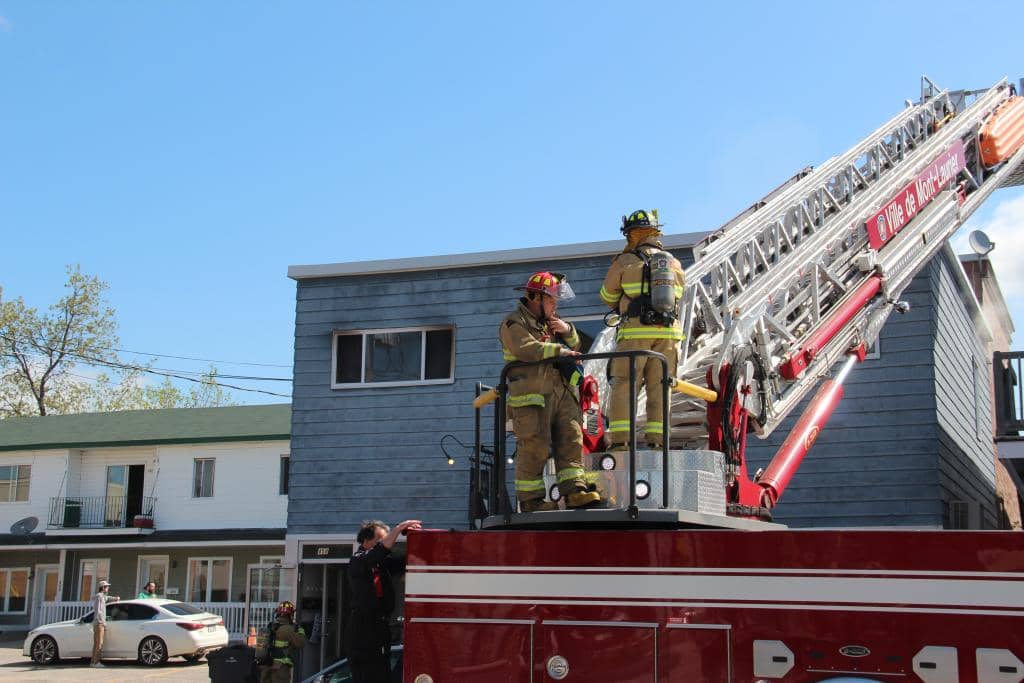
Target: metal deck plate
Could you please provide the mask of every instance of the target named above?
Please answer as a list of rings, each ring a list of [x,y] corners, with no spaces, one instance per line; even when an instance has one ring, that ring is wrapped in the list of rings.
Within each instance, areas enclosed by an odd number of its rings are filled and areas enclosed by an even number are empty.
[[[688,510],[670,509],[638,509],[636,519],[631,518],[626,509],[604,509],[558,510],[545,512],[515,513],[506,518],[500,515],[489,516],[483,522],[482,529],[553,529],[570,530],[593,529],[732,529],[752,531],[786,530],[786,525],[719,515],[712,515]]]

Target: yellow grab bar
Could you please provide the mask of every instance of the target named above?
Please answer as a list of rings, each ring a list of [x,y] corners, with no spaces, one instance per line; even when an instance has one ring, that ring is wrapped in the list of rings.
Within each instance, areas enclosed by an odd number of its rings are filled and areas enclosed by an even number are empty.
[[[713,403],[717,401],[718,395],[715,391],[678,379],[673,379],[672,389],[680,393],[683,393],[704,400],[709,403]]]

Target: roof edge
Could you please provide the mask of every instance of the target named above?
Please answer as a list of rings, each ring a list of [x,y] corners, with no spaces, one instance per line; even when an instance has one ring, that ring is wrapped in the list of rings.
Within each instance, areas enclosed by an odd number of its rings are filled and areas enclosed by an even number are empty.
[[[165,439],[115,440],[108,441],[17,444],[8,444],[0,445],[0,452],[99,448],[151,446],[158,445],[178,445],[208,443],[283,441],[290,441],[290,434],[261,434],[259,435],[248,435],[209,437],[188,437]]]
[[[445,269],[464,268],[497,263],[517,263],[553,259],[576,259],[614,254],[622,251],[623,239],[491,251],[337,263],[313,265],[293,265],[288,267],[287,277],[297,281],[318,278]],[[665,234],[660,238],[666,248],[692,248],[711,231],[701,231],[688,233]]]

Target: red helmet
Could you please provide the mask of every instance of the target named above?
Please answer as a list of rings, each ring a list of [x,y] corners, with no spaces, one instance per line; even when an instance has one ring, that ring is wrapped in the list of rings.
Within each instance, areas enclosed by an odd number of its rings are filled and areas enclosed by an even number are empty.
[[[293,603],[289,601],[282,601],[277,607],[275,611],[277,616],[293,616],[295,612],[295,607]]]
[[[547,294],[557,300],[564,301],[573,299],[575,295],[564,274],[541,271],[531,275],[525,286],[513,288],[519,291]]]

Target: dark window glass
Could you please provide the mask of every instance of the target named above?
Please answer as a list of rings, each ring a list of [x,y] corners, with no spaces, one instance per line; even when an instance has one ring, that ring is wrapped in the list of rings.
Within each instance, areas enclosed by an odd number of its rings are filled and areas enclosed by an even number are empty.
[[[584,320],[582,321],[572,321],[580,338],[581,345],[579,349],[580,353],[589,353],[595,339],[606,327],[603,320]]]
[[[386,332],[366,335],[367,363],[365,374],[365,382],[417,381],[421,379],[421,353],[422,333],[418,331],[391,333]]]
[[[279,494],[284,495],[288,495],[290,456],[282,456],[280,460]]]
[[[84,623],[92,623],[94,618],[95,614],[94,612],[90,612],[88,613],[82,617],[81,621]]]
[[[451,329],[433,330],[426,332],[426,351],[424,379],[428,380],[435,379],[447,379],[451,377],[451,368],[453,333]]]
[[[200,614],[204,613],[204,611],[186,603],[178,602],[173,602],[162,605],[162,608],[176,615],[183,616]]]
[[[152,618],[157,614],[157,610],[149,606],[137,604],[125,604],[123,607],[127,613],[125,618],[129,620],[147,620]]]
[[[336,383],[358,383],[362,381],[362,334],[353,335],[338,335],[337,340]]]

